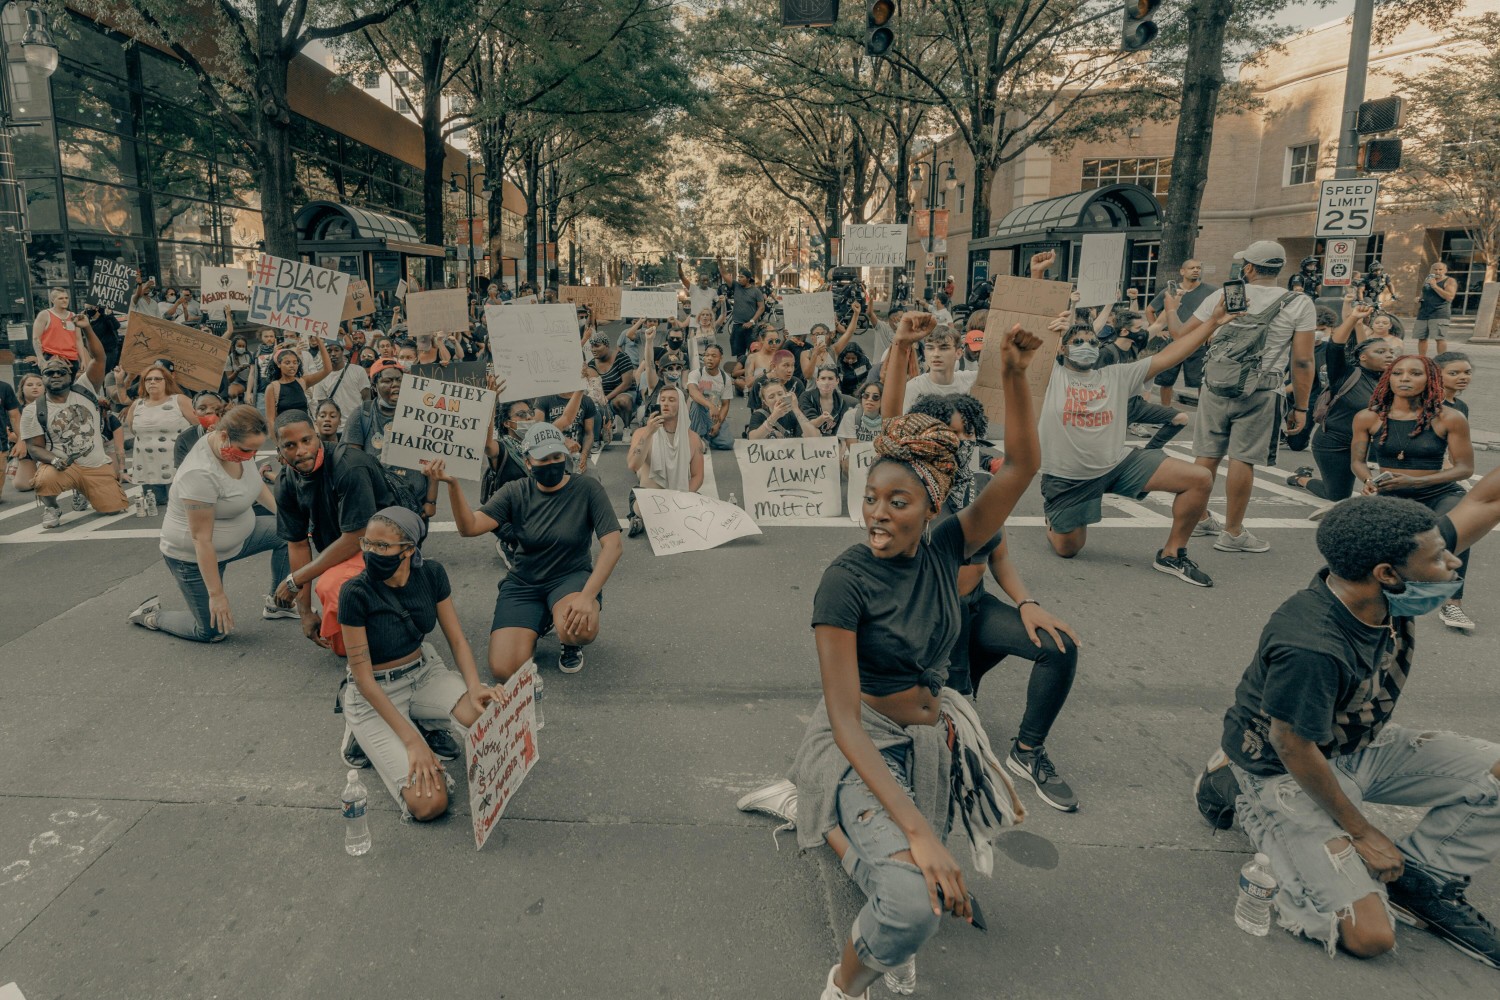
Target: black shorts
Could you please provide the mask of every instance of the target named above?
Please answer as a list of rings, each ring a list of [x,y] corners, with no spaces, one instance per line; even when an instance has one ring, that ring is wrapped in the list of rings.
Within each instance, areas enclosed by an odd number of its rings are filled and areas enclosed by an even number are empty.
[[[551,610],[557,602],[570,594],[582,592],[592,572],[579,570],[542,585],[526,583],[511,574],[500,582],[492,624],[492,632],[504,628],[525,628],[542,636],[552,627]],[[597,601],[602,609],[603,597],[602,591]]]
[[[1181,371],[1186,388],[1197,389],[1201,387],[1206,355],[1206,347],[1196,350],[1180,364],[1164,370],[1156,375],[1153,380],[1155,386],[1169,388],[1176,384],[1179,372]]]

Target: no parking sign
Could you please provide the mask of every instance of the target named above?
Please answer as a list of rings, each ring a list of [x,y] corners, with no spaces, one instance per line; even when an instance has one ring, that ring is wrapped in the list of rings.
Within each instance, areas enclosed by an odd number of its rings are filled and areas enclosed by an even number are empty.
[[[1347,286],[1352,283],[1354,248],[1354,241],[1347,239],[1334,239],[1328,241],[1326,248],[1323,281],[1324,286]]]

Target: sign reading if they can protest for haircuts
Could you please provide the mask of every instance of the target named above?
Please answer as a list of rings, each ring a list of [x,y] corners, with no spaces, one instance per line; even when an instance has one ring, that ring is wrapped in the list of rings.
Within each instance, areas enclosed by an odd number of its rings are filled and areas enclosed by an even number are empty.
[[[314,334],[325,340],[337,339],[350,277],[341,272],[262,253],[252,273],[251,301],[247,319],[251,322],[303,334]]]
[[[481,475],[487,429],[495,408],[495,393],[487,389],[407,374],[403,379],[395,414],[388,431],[381,458],[385,464],[420,471],[422,461],[444,460],[449,472],[461,479],[478,480]]]
[[[905,268],[907,255],[907,224],[852,224],[846,226],[840,242],[840,265],[848,267]]]
[[[843,518],[843,499],[838,455],[839,443],[835,437],[734,441],[735,452],[745,490],[745,509],[758,525],[848,525]]]

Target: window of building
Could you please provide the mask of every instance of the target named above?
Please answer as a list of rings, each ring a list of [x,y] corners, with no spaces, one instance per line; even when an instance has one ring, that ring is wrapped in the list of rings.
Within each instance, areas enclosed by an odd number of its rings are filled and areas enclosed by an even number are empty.
[[[380,80],[380,74],[377,72],[364,72],[361,78],[361,86],[365,89],[375,89],[379,86]]]
[[[1087,159],[1083,161],[1080,189],[1084,190],[1100,188],[1117,183],[1135,183],[1147,188],[1160,200],[1164,200],[1167,192],[1172,166],[1172,157],[1151,158],[1113,158]]]
[[[966,189],[966,185],[961,183],[957,187],[957,212],[961,214],[965,211]]]
[[[395,100],[395,110],[401,114],[408,114],[412,113],[412,108],[409,100],[403,97],[397,97]]]
[[[1160,253],[1160,241],[1137,240],[1131,242],[1127,273],[1127,287],[1137,289],[1141,294],[1139,300],[1143,305],[1156,295],[1158,268]]]
[[[1463,230],[1447,230],[1442,233],[1441,260],[1448,265],[1448,275],[1456,281],[1458,290],[1451,307],[1454,315],[1472,315],[1477,312],[1485,276],[1485,264],[1469,234]]]
[[[410,75],[408,71],[403,70],[399,70],[393,75],[397,84],[404,87],[408,85],[410,81]]]
[[[933,257],[934,263],[932,278],[932,285],[935,290],[941,288],[946,282],[948,275],[948,259],[946,254],[938,254]]]
[[[1310,143],[1287,147],[1285,187],[1311,183],[1316,179],[1319,144],[1315,141]]]
[[[1374,233],[1366,240],[1363,252],[1358,261],[1357,267],[1361,274],[1368,272],[1372,263],[1382,258],[1384,246],[1384,232]]]

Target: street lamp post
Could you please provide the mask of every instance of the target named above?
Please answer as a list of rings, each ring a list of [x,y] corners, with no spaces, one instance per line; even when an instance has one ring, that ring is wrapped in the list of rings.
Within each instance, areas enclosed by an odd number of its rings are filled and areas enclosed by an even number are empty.
[[[917,161],[912,164],[912,177],[914,181],[922,181],[924,172],[928,183],[927,210],[929,217],[929,232],[924,249],[927,255],[933,255],[936,243],[935,216],[938,187],[938,172],[946,165],[947,170],[942,182],[945,191],[952,191],[958,184],[954,160],[950,159],[939,162],[937,144],[931,146],[931,155],[928,162]],[[933,297],[933,272],[928,270],[924,259],[923,264],[925,284],[924,298],[930,301]]]
[[[459,181],[461,177],[465,179],[464,189],[466,196],[466,217],[468,253],[468,266],[467,281],[472,294],[478,294],[474,281],[475,271],[474,232],[473,227],[475,210],[474,183],[476,176],[483,181],[481,191],[489,193],[492,189],[483,170],[476,175],[473,169],[471,156],[466,154],[465,161],[465,170],[462,174],[455,172],[450,175],[450,190],[456,194],[459,190]]]
[[[30,275],[24,247],[30,239],[25,209],[25,197],[16,170],[11,139],[16,129],[40,127],[40,123],[19,123],[14,120],[11,103],[12,85],[12,52],[18,47],[29,70],[45,82],[58,67],[60,55],[42,12],[32,4],[14,0],[0,0],[0,19],[14,3],[25,11],[26,29],[16,47],[7,43],[0,55],[3,65],[0,75],[0,189],[5,193],[0,202],[0,236],[8,250],[12,234],[17,238],[15,260],[0,259],[0,266],[14,270],[18,275],[21,294],[17,301],[5,303],[0,311],[9,313],[15,305],[23,321],[30,301]]]

